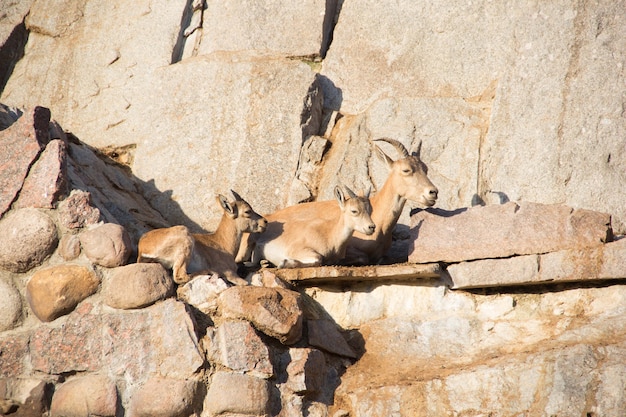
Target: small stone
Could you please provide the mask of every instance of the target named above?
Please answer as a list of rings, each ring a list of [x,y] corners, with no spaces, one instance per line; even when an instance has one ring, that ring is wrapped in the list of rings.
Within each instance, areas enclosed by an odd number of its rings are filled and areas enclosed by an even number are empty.
[[[0,268],[13,272],[22,273],[40,265],[45,259],[51,255],[58,243],[58,236],[56,226],[48,215],[34,208],[26,208],[12,211],[0,221],[0,234],[3,240],[0,250]]]
[[[59,242],[58,250],[59,255],[66,261],[70,261],[76,259],[80,254],[80,240],[78,235],[68,234],[64,234],[61,238]]]
[[[318,320],[307,320],[306,325],[307,325],[309,344],[334,354],[351,358],[356,358],[358,357],[339,331],[336,324],[333,321],[324,319],[320,319]]]
[[[183,285],[178,287],[177,291],[177,295],[180,300],[196,308],[203,313],[208,314],[214,314],[217,308],[217,299],[220,293],[226,290],[228,286],[225,281],[219,278],[217,274],[211,275],[200,275],[195,277],[190,281]]]
[[[50,408],[50,417],[85,416],[114,417],[116,414],[116,410],[118,399],[115,383],[105,376],[99,375],[90,375],[86,376],[73,378],[59,386],[55,391]]]
[[[213,377],[204,404],[204,409],[208,411],[210,415],[219,415],[229,413],[250,416],[255,416],[266,415],[269,401],[269,391],[270,385],[266,380],[243,374],[239,374],[224,372],[217,372]]]
[[[159,300],[165,299],[173,293],[173,282],[168,272],[158,263],[137,263],[115,268],[109,271],[108,276],[104,281],[102,290],[102,294],[104,302],[111,307],[121,309],[128,309],[141,308],[150,305]]]
[[[193,415],[195,404],[195,399],[198,388],[198,381],[192,379],[186,380],[182,380],[154,377],[146,381],[142,387],[135,391],[129,405],[129,415],[137,417],[163,417],[186,416]]]
[[[94,263],[109,268],[123,265],[127,260],[131,251],[131,245],[130,238],[123,226],[112,223],[106,223],[84,231],[79,236],[83,250],[87,257]]]
[[[232,287],[221,293],[218,299],[218,313],[224,319],[240,319],[250,321],[255,328],[269,336],[277,339],[282,343],[288,345],[295,343],[301,339],[302,333],[303,312],[301,306],[301,298],[298,293],[280,288],[270,288],[248,286],[244,287]]]
[[[94,272],[82,266],[74,265],[60,265],[37,271],[28,282],[26,289],[26,297],[32,310],[39,319],[46,322],[53,320],[72,311],[76,306],[80,302],[95,292],[99,286],[100,282]]]
[[[18,324],[22,314],[22,304],[19,292],[13,285],[6,280],[0,278],[0,332],[12,329]]]
[[[101,214],[98,208],[91,206],[91,193],[81,190],[72,190],[69,197],[59,203],[58,207],[59,219],[62,225],[70,229],[74,229],[96,224],[100,221]]]
[[[289,353],[291,360],[287,368],[288,379],[287,384],[288,388],[294,392],[299,394],[303,394],[319,392],[322,388],[326,377],[326,363],[324,355],[321,351],[315,349],[305,348],[290,348]]]

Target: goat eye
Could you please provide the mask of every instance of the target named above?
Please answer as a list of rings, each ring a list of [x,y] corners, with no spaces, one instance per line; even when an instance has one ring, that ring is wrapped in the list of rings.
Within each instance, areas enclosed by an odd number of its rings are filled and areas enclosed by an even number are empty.
[[[409,169],[403,169],[402,172],[407,175],[411,173],[411,170]]]
[[[358,210],[353,210],[355,209],[351,210],[351,212],[353,215],[357,215],[358,214]]]

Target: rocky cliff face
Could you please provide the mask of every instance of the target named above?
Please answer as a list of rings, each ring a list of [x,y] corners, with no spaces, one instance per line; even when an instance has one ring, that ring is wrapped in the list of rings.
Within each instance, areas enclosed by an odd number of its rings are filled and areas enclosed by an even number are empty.
[[[3,149],[1,153],[2,271],[2,315],[0,395],[24,405],[31,390],[38,399],[34,409],[45,412],[56,399],[58,415],[181,415],[259,414],[356,416],[423,415],[535,415],[596,416],[625,414],[623,287],[623,240],[609,241],[626,233],[626,175],[625,118],[626,8],[622,2],[449,2],[445,3],[308,1],[295,6],[270,2],[241,3],[196,0],[123,2],[16,0],[3,4],[0,20],[0,101],[8,106],[0,114]],[[371,140],[383,136],[396,138],[408,146],[422,140],[422,156],[440,193],[439,211],[404,213],[396,235],[395,256],[416,263],[442,263],[437,279],[404,278],[381,282],[380,270],[364,285],[352,271],[348,282],[317,285],[306,290],[308,323],[338,323],[350,349],[313,346],[316,324],[310,324],[298,352],[286,347],[275,333],[259,331],[247,316],[222,320],[223,307],[213,299],[225,289],[211,280],[175,294],[166,272],[121,271],[121,277],[140,277],[133,287],[153,289],[121,301],[113,269],[124,268],[142,232],[169,224],[184,224],[195,230],[213,230],[220,216],[213,196],[235,189],[261,214],[308,199],[329,199],[337,182],[357,189],[381,186],[388,173],[373,155]],[[57,293],[73,306],[39,302],[31,293],[51,279],[43,270],[79,259],[81,269],[60,276],[80,277],[77,294]],[[183,302],[213,319],[215,327],[193,324]],[[234,385],[257,403],[220,398],[219,392]],[[160,414],[152,393],[165,402],[173,392],[185,402]],[[82,235],[100,221],[122,227],[112,234]],[[77,410],[62,398],[109,398]],[[259,348],[252,353],[222,348],[231,338]],[[14,229],[33,240],[5,243]],[[83,356],[70,348],[77,345],[91,346]],[[105,246],[126,234],[127,244]],[[212,353],[195,349],[202,338]],[[179,368],[165,359],[182,355]],[[338,381],[348,357],[354,363]],[[313,372],[327,362],[323,377]]]

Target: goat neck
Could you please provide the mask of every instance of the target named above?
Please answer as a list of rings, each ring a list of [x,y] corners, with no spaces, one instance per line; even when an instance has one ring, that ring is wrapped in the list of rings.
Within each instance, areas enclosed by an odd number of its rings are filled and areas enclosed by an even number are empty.
[[[407,200],[397,192],[390,181],[386,181],[383,186],[370,200],[372,207],[372,219],[376,225],[376,230],[374,235],[385,235],[389,233],[393,230],[397,223]]]

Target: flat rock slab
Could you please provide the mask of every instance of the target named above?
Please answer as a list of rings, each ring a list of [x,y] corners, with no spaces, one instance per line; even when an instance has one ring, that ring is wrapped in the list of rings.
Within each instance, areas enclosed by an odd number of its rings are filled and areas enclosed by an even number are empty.
[[[441,266],[437,263],[432,263],[428,264],[407,264],[379,265],[352,267],[348,266],[328,266],[272,270],[275,275],[280,278],[291,283],[301,285],[309,285],[321,283],[332,283],[358,281],[398,281],[418,279],[428,279],[439,278],[441,273]]]
[[[553,283],[609,280],[626,278],[626,238],[621,240],[592,248],[559,251],[541,255],[537,254],[513,257],[504,259],[490,259],[467,262],[451,265],[447,268],[452,284],[451,288],[456,289],[479,288],[518,285],[527,285]]]
[[[419,263],[442,262],[452,263],[470,260],[497,258],[504,258],[517,255],[539,254],[569,249],[577,249],[596,246],[611,240],[612,234],[609,214],[580,209],[576,209],[563,205],[550,205],[527,202],[509,202],[505,204],[474,207],[451,212],[437,210],[421,211],[411,217],[411,235],[413,242],[409,250],[408,262]]]

